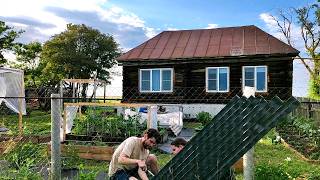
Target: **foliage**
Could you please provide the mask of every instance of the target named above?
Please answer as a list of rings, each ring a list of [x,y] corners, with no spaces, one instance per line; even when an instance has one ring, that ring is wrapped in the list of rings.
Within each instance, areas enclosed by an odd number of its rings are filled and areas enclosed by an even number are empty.
[[[287,118],[287,120],[282,122],[280,126],[277,129],[283,139],[301,153],[307,157],[314,160],[320,160],[320,130],[315,124],[314,120],[302,117],[296,117],[294,118]]]
[[[81,160],[78,154],[77,153],[76,148],[73,146],[65,146],[65,156],[61,158],[62,161],[61,162],[62,168],[67,169],[77,168],[79,161]]]
[[[86,169],[85,169],[83,164],[80,164],[79,167],[79,175],[78,179],[81,180],[95,180],[97,175],[97,172],[95,171],[91,171],[87,172]]]
[[[207,125],[213,118],[211,114],[209,112],[205,112],[203,111],[196,114],[196,119],[200,122],[201,122],[203,126]]]
[[[11,166],[15,168],[16,169],[20,169],[24,167],[30,168],[39,162],[43,162],[46,161],[46,156],[45,148],[41,147],[40,145],[34,144],[31,142],[26,142],[28,143],[20,144],[17,146],[5,156],[5,159],[11,163]]]
[[[41,174],[35,173],[35,168],[37,168],[37,166],[42,166],[43,164],[48,162],[48,158],[46,155],[46,146],[42,146],[31,142],[25,142],[27,143],[23,143],[19,144],[12,149],[9,153],[4,156],[4,159],[10,163],[10,168],[11,168],[9,177],[13,177],[16,179],[42,179],[40,175]]]
[[[316,82],[320,81],[320,80],[314,81],[316,80],[311,79],[309,83],[308,93],[308,97],[309,97],[316,100],[320,100],[320,84]],[[316,77],[319,78],[320,78],[320,77]]]
[[[24,135],[43,135],[50,134],[51,130],[51,119],[50,112],[47,112],[35,110],[31,111],[29,116],[25,116],[23,117],[24,129]],[[5,115],[1,116],[0,121],[3,125],[3,126],[8,128],[9,130],[10,128],[9,134],[17,135],[19,131],[18,126],[18,116],[17,114],[13,114],[11,115]]]
[[[80,116],[74,120],[74,127],[72,133],[79,135],[103,136],[112,137],[123,137],[136,136],[140,136],[146,128],[146,122],[139,124],[140,115],[130,116],[126,119],[122,116],[118,116],[115,114],[110,114],[106,115],[101,111],[105,110],[96,108],[94,109],[88,109],[85,115]]]
[[[291,176],[293,178],[298,177],[295,179],[304,179],[312,175],[312,174],[316,174],[320,175],[320,168],[319,164],[308,162],[303,159],[290,149],[286,147],[282,144],[273,144],[271,138],[268,138],[273,136],[276,131],[273,130],[270,132],[255,145],[255,153],[256,167],[260,166],[260,165],[264,166],[279,167],[284,172]]]
[[[41,43],[37,42],[32,42],[28,44],[22,44],[18,46],[15,47],[16,58],[19,63],[14,66],[18,68],[24,70],[25,80],[25,85],[28,87],[32,86],[35,87],[41,86],[40,85],[41,80],[39,79],[41,76],[41,71],[42,66],[39,66],[40,60],[40,55],[42,50],[42,46]]]
[[[41,63],[44,65],[43,74],[46,79],[45,84],[57,85],[62,78],[70,78],[87,79],[95,77],[102,80],[108,81],[109,77],[109,72],[106,70],[110,68],[116,63],[115,59],[119,54],[118,44],[114,40],[113,36],[104,34],[97,30],[82,24],[83,25],[67,24],[67,30],[54,36],[44,44],[41,56]],[[84,86],[83,92],[85,92],[88,86]]]
[[[319,60],[320,56],[319,52],[320,40],[319,35],[320,37],[320,28],[319,30],[320,22],[320,13],[319,0],[318,3],[295,9],[290,12],[285,12],[281,10],[279,14],[281,19],[281,20],[273,16],[272,16],[278,26],[279,31],[286,39],[288,44],[292,46],[294,45],[293,39],[291,35],[292,30],[293,26],[293,16],[294,16],[298,26],[300,30],[300,37],[303,41],[306,53],[310,56],[312,63],[307,63],[305,58],[298,55],[298,57],[304,65],[310,74],[311,80],[309,91],[310,97],[314,98],[319,99],[320,94],[319,89],[316,88],[320,86],[320,76],[319,78],[320,70],[320,62]]]
[[[258,165],[255,169],[255,175],[257,180],[267,180],[271,179],[284,180],[293,179],[283,167],[284,166],[276,166],[265,164],[260,164],[262,165]]]
[[[15,46],[19,44],[20,43],[16,43],[15,41],[23,31],[16,31],[11,27],[5,24],[5,22],[1,21],[0,21],[0,65],[6,63],[7,61],[4,57],[2,53],[6,51],[8,51],[13,50]]]

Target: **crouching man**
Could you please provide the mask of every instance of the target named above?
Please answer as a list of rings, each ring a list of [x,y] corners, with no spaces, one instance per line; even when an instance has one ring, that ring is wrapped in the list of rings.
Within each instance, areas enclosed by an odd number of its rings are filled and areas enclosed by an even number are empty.
[[[137,179],[148,180],[147,173],[146,174],[148,167],[153,174],[158,174],[159,168],[156,157],[155,155],[149,153],[149,150],[156,146],[156,144],[160,142],[161,139],[158,131],[154,129],[148,129],[141,138],[135,137],[130,137],[121,143],[115,151],[112,157],[109,167],[109,176],[111,180],[126,180],[130,179],[131,180]]]

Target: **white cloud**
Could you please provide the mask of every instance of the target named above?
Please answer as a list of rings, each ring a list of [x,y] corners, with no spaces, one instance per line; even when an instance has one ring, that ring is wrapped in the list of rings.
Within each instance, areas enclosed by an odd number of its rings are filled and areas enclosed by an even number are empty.
[[[149,38],[151,38],[158,34],[158,33],[154,28],[146,27],[144,29],[146,33],[146,36]]]
[[[108,23],[114,23],[114,27],[118,27],[119,31],[137,30],[140,28],[141,32],[148,38],[152,37],[157,33],[153,28],[146,26],[146,22],[136,15],[119,7],[114,6],[110,7],[106,6],[107,0],[67,0],[69,1],[61,0],[30,0],[26,1],[14,0],[6,0],[0,8],[0,18],[2,17],[7,23],[20,28],[26,31],[32,28],[34,33],[35,32],[42,34],[41,37],[45,36],[49,39],[50,36],[60,33],[66,29],[66,24],[71,23],[82,23],[79,16],[76,22],[71,21],[75,19],[68,19],[69,16],[58,15],[51,9],[58,8],[57,11],[66,10],[73,12],[79,13],[79,12],[96,14],[101,24]],[[30,21],[45,24],[49,24],[52,26],[35,26],[25,21]],[[20,22],[16,22],[18,18]],[[116,38],[118,34],[114,34]],[[146,39],[141,39],[142,41]]]
[[[219,27],[218,24],[207,24],[209,25],[205,28],[207,29],[211,29]]]

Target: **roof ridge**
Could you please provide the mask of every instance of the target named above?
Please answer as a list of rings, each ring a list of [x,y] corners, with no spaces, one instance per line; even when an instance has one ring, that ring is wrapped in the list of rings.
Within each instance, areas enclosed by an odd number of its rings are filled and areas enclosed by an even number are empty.
[[[249,27],[253,27],[251,26],[256,27],[258,26],[252,25],[247,25],[243,26],[231,26],[225,27],[209,28],[203,28],[193,29],[189,29],[173,30],[165,30],[161,32],[171,32],[186,31],[195,31],[206,30],[221,29],[234,28]]]

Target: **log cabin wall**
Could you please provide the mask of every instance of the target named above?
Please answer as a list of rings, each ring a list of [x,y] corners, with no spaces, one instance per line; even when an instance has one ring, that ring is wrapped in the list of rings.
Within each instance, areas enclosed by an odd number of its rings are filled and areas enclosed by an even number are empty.
[[[256,66],[267,65],[268,82],[267,85],[268,91],[265,93],[256,93],[256,95],[261,95],[268,98],[271,98],[276,95],[282,99],[286,99],[292,96],[292,73],[293,69],[292,58],[288,57],[283,57],[277,60],[271,59],[265,59],[262,61],[247,60],[245,61],[235,60],[235,62],[223,62],[197,63],[193,62],[189,63],[179,63],[179,61],[167,65],[145,64],[142,62],[137,65],[131,65],[129,66],[123,65],[123,96],[122,101],[129,103],[139,103],[143,102],[148,103],[198,103],[221,104],[227,103],[233,96],[237,95],[242,96],[242,66]],[[139,69],[147,69],[151,68],[173,68],[173,92],[169,93],[158,93],[154,92],[148,93],[139,93]],[[225,93],[218,93],[206,92],[206,86],[205,67],[222,67],[226,66],[230,68],[229,75],[230,79],[229,80],[229,92]]]

